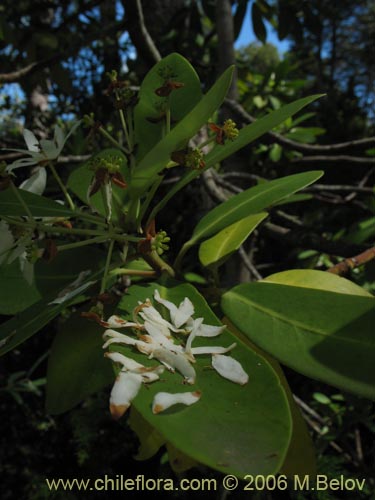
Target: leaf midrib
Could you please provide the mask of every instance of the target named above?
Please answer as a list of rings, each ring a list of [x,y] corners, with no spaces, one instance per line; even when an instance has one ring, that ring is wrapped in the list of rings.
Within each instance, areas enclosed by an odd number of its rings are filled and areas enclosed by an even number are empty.
[[[370,348],[374,349],[375,345],[374,345],[352,338],[341,337],[341,336],[335,334],[336,332],[329,334],[316,328],[315,328],[301,324],[299,321],[292,321],[279,313],[277,313],[273,310],[244,298],[236,292],[229,292],[233,296],[237,296],[239,301],[243,303],[249,304],[256,309],[260,311],[269,315],[272,319],[276,319],[289,325],[296,329],[298,328],[308,333],[315,334],[326,339],[327,338],[333,337],[337,340],[351,344],[363,345]]]
[[[241,209],[245,205],[252,202],[260,197],[270,193],[274,190],[280,188],[280,184],[276,184],[272,186],[267,190],[262,191],[249,199],[243,199],[245,200],[235,205],[225,214],[225,218],[227,218],[229,214]],[[215,219],[210,225],[203,230],[192,235],[192,237],[190,241],[192,244],[201,239],[205,232],[209,229],[215,226],[217,219]],[[302,189],[316,180],[323,174],[321,172],[319,176],[317,176],[318,171],[315,171],[315,177],[310,181],[305,183],[300,187],[296,187],[294,191],[289,194],[292,194],[299,189]],[[290,179],[282,186],[285,187],[291,183],[293,184],[294,179]],[[264,208],[258,206],[257,211],[263,210]],[[282,199],[284,198],[289,195],[285,195],[280,198]],[[231,197],[228,201],[235,198],[236,197]],[[216,208],[220,208],[224,205],[220,205]],[[237,221],[233,221],[234,224]],[[250,188],[249,190],[254,189]],[[271,204],[275,203],[275,201],[272,203]]]

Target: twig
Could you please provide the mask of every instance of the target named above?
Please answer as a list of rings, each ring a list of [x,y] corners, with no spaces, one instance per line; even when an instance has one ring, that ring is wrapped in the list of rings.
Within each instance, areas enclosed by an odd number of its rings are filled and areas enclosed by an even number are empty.
[[[364,164],[375,166],[375,160],[371,158],[350,156],[351,155],[340,155],[336,156],[322,155],[317,155],[315,156],[307,156],[299,158],[296,158],[291,161],[294,163],[305,163],[321,161],[324,162],[334,162]]]
[[[244,264],[251,274],[258,280],[264,279],[263,278],[261,274],[260,274],[251,260],[248,256],[243,246],[241,246],[239,250],[239,254]]]
[[[375,258],[375,246],[357,255],[346,259],[333,266],[326,271],[338,275],[343,275],[350,271],[350,270],[365,264],[369,262]]]
[[[356,428],[354,432],[356,449],[357,457],[359,462],[363,462],[364,459],[363,452],[361,437],[360,432],[358,428]]]
[[[302,400],[297,395],[293,394],[293,397],[295,401],[301,408],[303,410],[314,418],[320,423],[324,425],[326,424],[326,421],[313,409]]]
[[[157,48],[146,27],[142,9],[141,0],[127,0],[126,5],[128,19],[133,21],[129,23],[128,30],[132,41],[137,50],[140,54],[143,57],[151,64],[161,61],[161,56]]]
[[[223,202],[227,200],[228,199],[228,195],[224,192],[224,190],[217,185],[212,169],[209,169],[203,172],[201,177],[207,190],[213,197],[219,201]]]
[[[357,461],[348,453],[344,451],[342,447],[338,445],[335,441],[329,441],[329,445],[336,451],[341,454],[350,462],[355,466],[358,467],[359,465]],[[325,434],[324,433],[321,427],[310,419],[306,414],[303,414],[304,418],[309,426],[318,434],[321,436]]]

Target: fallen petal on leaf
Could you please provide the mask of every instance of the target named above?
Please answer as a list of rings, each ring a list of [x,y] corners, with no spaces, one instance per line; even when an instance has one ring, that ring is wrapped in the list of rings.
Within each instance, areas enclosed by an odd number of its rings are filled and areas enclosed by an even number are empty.
[[[183,404],[189,406],[195,403],[200,399],[201,395],[201,391],[197,391],[193,392],[189,392],[172,394],[173,393],[160,392],[155,395],[152,406],[152,413],[157,414],[164,411],[168,408],[174,405],[179,404]]]
[[[249,378],[247,373],[243,369],[240,363],[232,357],[219,354],[214,354],[212,357],[212,365],[215,370],[223,377],[233,382],[243,385],[247,383]]]

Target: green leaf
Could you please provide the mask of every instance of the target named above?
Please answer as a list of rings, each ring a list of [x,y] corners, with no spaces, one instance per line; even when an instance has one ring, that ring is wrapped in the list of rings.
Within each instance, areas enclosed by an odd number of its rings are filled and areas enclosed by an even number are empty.
[[[77,215],[73,212],[62,205],[51,200],[24,190],[18,189],[18,193],[28,207],[31,213],[35,217],[71,217]],[[0,192],[0,216],[24,216],[28,215],[25,209],[12,189],[8,189]]]
[[[52,303],[60,296],[55,292],[51,293],[50,295],[35,303],[18,315],[0,325],[0,357],[4,354],[25,341],[33,335],[38,332],[47,324],[51,321],[64,309],[71,303],[86,292],[82,291],[78,288],[72,292],[67,300],[61,303]],[[85,280],[83,280],[82,285],[86,284],[88,289],[97,278],[99,273],[92,274]]]
[[[254,123],[248,125],[240,130],[239,135],[233,142],[228,142],[223,146],[216,146],[205,158],[206,164],[206,168],[210,168],[255,140],[267,132],[280,124],[304,107],[323,95],[323,93],[298,100],[279,109],[270,113],[264,117],[259,119]],[[199,176],[201,172],[197,171],[190,171],[172,187],[160,202],[156,206],[153,210],[150,216],[150,221],[161,211],[171,198],[195,178]]]
[[[98,269],[104,267],[105,261],[105,254],[94,246],[78,248],[64,251],[60,253],[50,262],[43,260],[39,260],[35,266],[35,280],[38,291],[44,295],[56,293],[56,291],[62,289],[77,278],[80,273],[89,271],[94,272]]]
[[[233,67],[229,67],[221,76],[213,86],[191,111],[172,129],[170,133],[155,146],[141,161],[136,168],[131,185],[131,193],[134,198],[143,193],[155,180],[155,176],[169,163],[172,152],[183,148],[191,137],[193,137],[208,120],[219,107],[224,99],[231,81],[233,72]]]
[[[285,177],[261,184],[246,190],[234,196],[217,206],[201,219],[195,228],[192,236],[188,244],[190,246],[196,243],[200,240],[211,236],[231,224],[251,214],[255,214],[276,203],[297,191],[313,183],[323,175],[323,171],[312,171]]]
[[[284,462],[279,472],[280,474],[284,474],[291,478],[297,475],[304,477],[306,475],[313,477],[316,473],[316,459],[314,446],[305,421],[301,413],[294,400],[293,395],[283,371],[279,363],[271,356],[257,346],[228,320],[228,318],[224,318],[223,321],[234,334],[248,345],[252,349],[267,360],[277,374],[280,382],[287,396],[293,423],[293,431],[287,454]]]
[[[130,182],[127,160],[123,152],[114,148],[107,148],[96,154],[81,166],[77,168],[70,174],[67,185],[68,187],[84,204],[88,205],[87,193],[95,172],[89,167],[95,159],[103,158],[105,160],[109,161],[112,156],[120,159],[120,171],[126,182]],[[119,207],[123,207],[126,202],[127,194],[127,189],[123,189],[112,183],[113,200]],[[106,216],[106,210],[100,190],[90,198],[90,202],[102,216]]]
[[[212,166],[230,156],[240,149],[283,122],[289,117],[293,115],[301,109],[325,94],[318,94],[303,98],[298,100],[279,109],[274,111],[241,129],[239,135],[234,141],[230,142],[229,141],[223,146],[217,145],[206,157],[206,168]]]
[[[163,382],[156,382],[141,390],[133,402],[134,407],[142,416],[160,435],[167,442],[192,459],[218,470],[243,477],[245,473],[256,474],[272,474],[277,472],[284,460],[289,444],[291,433],[290,415],[285,393],[276,374],[267,361],[236,338],[237,344],[231,355],[240,362],[251,378],[247,385],[240,386],[222,378],[213,370],[207,369],[211,362],[211,356],[198,356],[194,366],[197,373],[197,381],[189,390],[200,390],[202,394],[200,401],[189,407],[168,411],[158,415],[152,415],[151,406],[154,395],[161,391],[176,393],[188,390],[181,384],[183,378],[177,373],[163,372]],[[181,284],[167,288],[157,285],[161,295],[176,304],[180,303],[185,297],[189,297],[195,307],[195,317],[203,317],[206,324],[220,324],[218,320],[202,297],[191,285]],[[132,286],[120,302],[120,312],[125,317],[130,318],[132,309],[147,298],[152,298],[156,284]],[[193,345],[230,345],[235,338],[228,330],[215,339],[197,338]],[[149,361],[146,356],[130,348],[117,346],[116,350],[120,351],[145,365],[154,364],[154,360]]]
[[[199,102],[202,97],[201,84],[198,76],[194,69],[186,59],[177,53],[173,53],[164,58],[151,69],[144,79],[140,88],[139,95],[139,101],[134,111],[135,144],[138,144],[137,153],[137,161],[141,159],[162,139],[166,121],[165,117],[156,123],[151,121],[160,118],[161,112],[160,108],[164,103],[168,103],[171,111],[171,125],[180,120]],[[154,92],[164,84],[165,79],[158,72],[169,69],[173,74],[171,80],[179,83],[183,83],[184,87],[172,91],[168,98],[159,96]]]
[[[2,265],[0,268],[0,314],[9,315],[15,314],[22,311],[36,302],[41,298],[35,284],[30,285],[25,279],[20,269],[18,258],[17,260],[8,265]]]
[[[234,252],[239,249],[243,243],[254,230],[269,214],[263,212],[258,214],[253,214],[238,221],[225,228],[212,237],[201,244],[199,250],[199,258],[202,264],[205,266],[216,264],[216,267],[220,265]]]
[[[302,270],[291,270],[285,271],[271,275],[262,280],[269,283],[284,284],[296,287],[302,287],[324,291],[329,290],[338,293],[368,297],[372,297],[371,294],[361,287],[346,279],[331,273],[308,269]]]
[[[77,312],[64,324],[54,340],[48,363],[46,407],[49,413],[56,414],[69,410],[89,395],[114,382],[114,375],[111,365],[103,356],[102,346],[103,342],[102,338],[103,328],[96,324],[80,317]]]
[[[251,14],[252,20],[253,29],[256,36],[262,43],[265,43],[267,38],[267,32],[263,19],[262,13],[258,5],[255,1],[252,6]]]
[[[375,299],[356,285],[336,276],[324,277],[324,272],[299,270],[287,272],[284,281],[281,273],[261,282],[239,285],[222,296],[222,307],[229,319],[254,342],[284,364],[303,374],[342,389],[371,399],[375,398],[375,372],[374,365],[375,345],[373,341],[373,327],[375,319]],[[307,276],[305,284],[303,279],[305,272]]]

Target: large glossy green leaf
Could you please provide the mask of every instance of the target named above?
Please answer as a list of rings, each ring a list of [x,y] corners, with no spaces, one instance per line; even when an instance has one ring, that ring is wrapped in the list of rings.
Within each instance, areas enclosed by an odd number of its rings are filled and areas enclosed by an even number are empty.
[[[109,161],[111,157],[119,158],[121,163],[120,170],[122,175],[127,182],[129,182],[129,174],[127,164],[127,160],[123,152],[114,148],[107,148],[94,155],[92,158],[74,170],[70,175],[68,181],[68,187],[83,203],[88,204],[87,193],[95,172],[90,167],[90,166],[94,160],[102,158]],[[127,189],[123,189],[116,185],[112,184],[113,201],[121,207],[125,204],[127,193]],[[90,198],[90,203],[98,212],[100,214],[104,216],[106,215],[106,210],[100,190]]]
[[[262,212],[258,214],[253,214],[238,221],[225,228],[214,236],[201,244],[199,250],[199,259],[204,266],[209,266],[215,264],[216,266],[220,265],[234,252],[238,249],[254,230],[269,214]]]
[[[375,319],[375,299],[359,290],[354,290],[355,285],[341,284],[344,278],[330,279],[322,278],[319,271],[310,271],[306,286],[301,284],[303,271],[295,272],[295,276],[286,275],[283,283],[282,274],[276,276],[274,283],[271,276],[268,281],[239,285],[223,295],[222,306],[226,314],[235,325],[260,347],[288,366],[306,375],[353,393],[370,398],[375,398],[375,368],[374,364],[375,346],[373,331]],[[310,273],[318,273],[315,280]]]
[[[296,269],[273,274],[262,280],[269,283],[276,283],[298,287],[301,287],[326,291],[333,291],[336,293],[340,293],[352,295],[357,295],[367,297],[374,297],[363,288],[348,280],[332,273],[308,269]]]
[[[195,367],[197,374],[197,382],[188,390],[200,390],[202,394],[200,401],[190,407],[173,410],[157,415],[152,415],[151,408],[153,397],[158,391],[181,392],[189,389],[182,385],[181,375],[164,372],[162,381],[151,384],[146,389],[142,389],[133,402],[134,407],[142,416],[166,441],[192,459],[218,470],[243,477],[245,473],[256,474],[272,474],[277,472],[284,461],[291,435],[291,425],[289,408],[284,390],[280,385],[278,376],[265,359],[237,339],[237,346],[231,355],[239,361],[249,374],[249,382],[243,387],[221,378],[214,370],[209,369],[211,361],[210,356],[197,356]],[[157,286],[161,294],[178,305],[187,295],[195,305],[195,317],[203,317],[207,324],[220,324],[202,297],[191,285],[184,284],[167,287]],[[152,297],[156,284],[142,286],[138,285],[131,287],[120,303],[120,311],[124,317],[130,318],[132,309],[141,301]],[[209,339],[198,338],[193,345],[230,345],[234,339],[230,331],[226,331],[218,337]],[[149,361],[145,356],[127,347],[117,347],[117,349],[143,364],[155,364],[154,360]]]
[[[23,200],[29,209],[32,215],[36,217],[68,217],[75,216],[76,214],[62,205],[42,196],[37,195],[24,190],[19,189],[18,194]],[[0,192],[0,215],[9,216],[24,216],[28,215],[24,207],[20,202],[13,190],[9,189]]]
[[[47,380],[47,390],[46,405],[48,413],[57,414],[72,408],[86,397],[113,382],[114,375],[111,365],[103,356],[102,346],[103,342],[102,338],[103,328],[87,319],[81,317],[76,312],[64,325],[55,337],[48,363]]]
[[[171,114],[171,127],[179,121],[198,103],[202,96],[201,85],[197,74],[194,69],[186,59],[177,53],[173,53],[164,58],[151,69],[142,82],[139,93],[139,100],[134,112],[134,120],[135,142],[138,145],[136,153],[138,161],[142,159],[148,151],[158,143],[162,138],[166,121],[164,117],[160,119],[163,104],[168,104]],[[172,73],[171,80],[183,84],[183,87],[171,92],[170,97],[160,97],[154,91],[162,86],[165,80],[160,74],[160,72]]]
[[[229,67],[192,110],[172,129],[170,133],[155,146],[141,161],[137,166],[131,184],[131,196],[136,197],[143,193],[155,180],[155,176],[164,169],[171,159],[171,153],[184,147],[189,139],[194,136],[220,106],[226,94],[231,81],[233,71],[233,67]]]
[[[279,363],[271,356],[257,346],[244,334],[239,330],[226,317],[222,320],[234,334],[245,342],[249,347],[262,356],[268,361],[278,375],[287,396],[293,423],[293,431],[287,454],[284,462],[280,470],[280,474],[284,474],[291,478],[297,475],[301,476],[310,475],[312,478],[316,473],[316,459],[314,446],[305,421],[301,413],[294,400],[293,395],[283,371]]]
[[[42,298],[34,284],[30,285],[25,279],[21,271],[18,259],[17,260],[8,265],[2,265],[0,268],[0,314],[10,315],[15,314],[25,309]]]
[[[312,183],[323,175],[323,171],[313,171],[292,175],[257,185],[234,196],[217,206],[201,219],[195,228],[192,236],[189,241],[185,243],[180,253],[181,256],[192,246],[204,238],[208,238],[226,227],[251,214],[257,213],[287,197],[288,196]]]
[[[295,113],[321,96],[322,95],[314,95],[309,97],[298,100],[266,115],[255,122],[246,126],[240,130],[239,135],[233,142],[228,142],[223,146],[217,146],[205,157],[206,165],[206,169],[211,167],[233,154],[245,146],[280,124]],[[182,189],[195,178],[200,175],[201,171],[190,171],[179,181],[175,184],[155,207],[149,219],[153,219],[156,215],[178,191]]]

